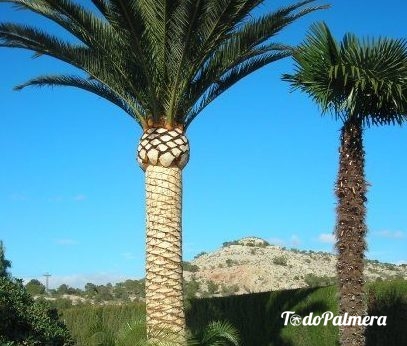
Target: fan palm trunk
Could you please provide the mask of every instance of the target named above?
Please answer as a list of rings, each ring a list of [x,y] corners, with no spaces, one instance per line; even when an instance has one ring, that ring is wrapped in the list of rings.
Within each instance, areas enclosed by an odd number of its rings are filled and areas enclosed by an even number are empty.
[[[337,266],[337,272],[340,298],[339,299],[340,314],[345,314],[364,317],[367,313],[367,308],[364,293],[364,278],[363,274],[364,264],[364,252],[366,248],[365,236],[367,231],[365,220],[366,210],[365,206],[367,189],[364,172],[363,132],[361,123],[348,121],[344,125],[341,132],[341,138],[339,171],[336,189],[336,194],[338,199],[336,233],[338,257]],[[364,326],[341,326],[339,338],[341,346],[354,345],[365,345]]]

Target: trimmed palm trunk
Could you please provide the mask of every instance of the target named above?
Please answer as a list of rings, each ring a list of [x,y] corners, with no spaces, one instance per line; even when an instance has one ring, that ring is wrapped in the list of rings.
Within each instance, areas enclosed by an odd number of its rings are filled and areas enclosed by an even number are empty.
[[[341,138],[339,171],[336,189],[338,199],[336,233],[338,255],[337,270],[340,299],[340,314],[348,313],[348,315],[363,316],[367,314],[367,308],[364,296],[364,252],[366,248],[365,236],[367,231],[365,220],[366,210],[365,206],[367,189],[364,173],[363,131],[361,123],[348,121],[344,125],[341,131]],[[364,333],[365,329],[363,326],[340,326],[340,342],[341,346],[352,345],[365,345]]]
[[[146,320],[149,337],[152,340],[157,333],[174,333],[182,338],[185,330],[185,320],[183,302],[182,244],[181,216],[182,206],[182,170],[188,161],[189,155],[189,147],[187,139],[180,129],[168,130],[164,128],[152,128],[145,131],[140,141],[138,149],[138,161],[146,174],[146,229]]]

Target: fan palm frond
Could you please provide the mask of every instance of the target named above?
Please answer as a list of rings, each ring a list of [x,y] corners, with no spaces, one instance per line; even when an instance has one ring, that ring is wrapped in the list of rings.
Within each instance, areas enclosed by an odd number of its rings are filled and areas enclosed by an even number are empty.
[[[385,38],[365,40],[361,40],[352,34],[346,34],[341,43],[335,40],[326,24],[320,23],[312,26],[305,42],[299,46],[294,55],[295,67],[294,74],[284,74],[282,79],[289,82],[294,89],[299,89],[306,92],[321,108],[323,112],[331,111],[344,121],[348,119],[354,119],[366,125],[399,124],[406,120],[407,106],[407,41],[402,39],[391,39]]]

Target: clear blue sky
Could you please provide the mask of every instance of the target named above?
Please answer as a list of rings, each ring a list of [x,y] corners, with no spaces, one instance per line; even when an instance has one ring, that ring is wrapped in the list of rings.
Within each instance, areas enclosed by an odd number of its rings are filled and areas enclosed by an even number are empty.
[[[144,274],[144,243],[145,235],[144,176],[135,159],[135,151],[141,131],[135,122],[118,108],[104,100],[80,90],[64,88],[26,89],[20,92],[11,91],[13,86],[39,74],[73,70],[64,64],[45,57],[32,60],[30,52],[1,48],[0,53],[0,159],[0,238],[5,242],[7,258],[13,262],[12,275],[26,279],[39,278],[46,272],[51,273],[50,284],[54,286],[64,282],[79,287],[88,281],[99,282],[115,281],[126,278],[141,278]],[[301,92],[290,93],[288,85],[280,80],[281,73],[292,71],[292,61],[287,59],[270,65],[243,80],[211,105],[197,118],[188,131],[191,147],[191,159],[184,171],[184,201],[183,218],[184,256],[187,261],[201,251],[211,251],[221,246],[222,242],[253,235],[290,248],[333,251],[332,232],[334,228],[336,202],[333,189],[337,171],[340,124],[329,116],[321,117],[319,109]],[[407,127],[383,127],[367,129],[365,133],[366,175],[371,185],[368,195],[368,258],[395,263],[407,263],[407,157]],[[313,21],[325,20],[339,40],[345,32],[353,32],[360,36],[406,38],[405,18],[407,10],[406,0],[389,0],[385,3],[362,0],[358,2],[331,0],[332,8],[303,18],[284,31],[275,41],[298,44]],[[0,20],[24,21],[49,26],[21,11],[16,12],[3,3],[0,7]],[[261,11],[292,2],[267,0]]]

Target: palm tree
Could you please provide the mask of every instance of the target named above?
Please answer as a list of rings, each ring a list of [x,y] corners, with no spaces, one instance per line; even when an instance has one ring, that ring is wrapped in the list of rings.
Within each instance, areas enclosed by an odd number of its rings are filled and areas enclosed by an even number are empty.
[[[242,78],[270,63],[288,56],[291,52],[287,47],[269,40],[283,28],[301,17],[325,6],[311,6],[312,0],[302,1],[256,18],[250,12],[265,0],[92,0],[93,10],[71,0],[2,0],[52,21],[70,33],[75,40],[65,39],[32,26],[9,23],[0,23],[0,46],[27,49],[34,52],[35,57],[46,55],[63,61],[81,70],[79,75],[50,75],[40,76],[16,87],[19,90],[28,86],[69,86],[84,89],[102,97],[119,106],[139,124],[143,131],[137,153],[137,159],[146,176],[147,232],[146,287],[147,325],[149,329],[155,325],[171,327],[175,332],[183,332],[185,325],[183,307],[181,254],[181,197],[182,187],[181,172],[189,158],[189,144],[184,132],[199,113],[216,98]]]
[[[335,191],[338,199],[336,227],[336,246],[338,253],[337,271],[340,296],[340,313],[361,316],[366,315],[367,311],[363,287],[364,252],[366,248],[365,236],[367,231],[365,219],[366,211],[365,207],[367,186],[364,170],[363,129],[372,125],[400,124],[407,119],[407,42],[403,40],[386,39],[368,40],[360,40],[352,34],[346,34],[340,44],[335,40],[325,23],[313,25],[304,43],[300,45],[294,54],[295,74],[283,74],[283,80],[289,81],[293,88],[303,90],[320,106],[323,113],[330,111],[342,122],[339,153],[339,171]],[[340,340],[342,345],[364,345],[364,327],[340,327]]]

